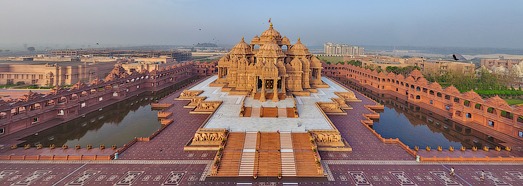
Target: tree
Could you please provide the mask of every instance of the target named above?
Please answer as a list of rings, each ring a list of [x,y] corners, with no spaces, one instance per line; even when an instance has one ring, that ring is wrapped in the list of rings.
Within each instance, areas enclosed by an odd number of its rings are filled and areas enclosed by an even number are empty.
[[[30,52],[34,52],[35,51],[35,47],[29,47],[26,49]]]

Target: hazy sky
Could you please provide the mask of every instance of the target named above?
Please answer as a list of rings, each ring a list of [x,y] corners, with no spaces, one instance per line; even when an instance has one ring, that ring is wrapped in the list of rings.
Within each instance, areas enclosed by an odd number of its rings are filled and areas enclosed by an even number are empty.
[[[410,0],[370,0],[360,1],[339,0],[306,1],[290,0],[268,1],[169,0],[29,0],[0,0],[0,48],[22,48],[24,44],[31,46],[56,48],[65,46],[80,47],[94,46],[98,43],[103,46],[153,45],[157,44],[176,45],[192,45],[200,42],[216,42],[220,44],[235,44],[244,36],[248,41],[268,28],[267,20],[271,17],[275,29],[295,42],[299,36],[306,45],[321,45],[325,42],[333,42],[362,45],[409,46],[491,47],[523,48],[523,0],[436,0],[432,1]]]

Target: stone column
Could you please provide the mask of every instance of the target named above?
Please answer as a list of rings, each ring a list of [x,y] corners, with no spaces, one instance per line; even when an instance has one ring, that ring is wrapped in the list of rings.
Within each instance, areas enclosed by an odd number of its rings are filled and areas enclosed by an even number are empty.
[[[252,95],[254,96],[256,94],[258,85],[258,77],[254,77],[256,78],[252,78],[254,79],[254,84],[253,82],[254,86],[252,90]]]
[[[273,85],[273,96],[272,100],[273,102],[277,102],[279,101],[278,97],[278,93],[277,84],[278,86],[277,82],[278,78],[276,78],[272,81],[274,82]]]
[[[284,77],[282,77],[282,87],[281,85],[282,89],[282,93],[286,95],[286,89],[285,85],[287,84],[285,84],[286,78]]]
[[[265,96],[265,88],[266,84],[265,79],[262,79],[262,86],[260,100],[261,102],[265,102],[266,101]]]

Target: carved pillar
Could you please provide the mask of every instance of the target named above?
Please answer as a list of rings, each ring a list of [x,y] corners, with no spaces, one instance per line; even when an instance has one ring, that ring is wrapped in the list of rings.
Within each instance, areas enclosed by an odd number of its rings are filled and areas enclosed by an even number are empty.
[[[265,88],[266,84],[265,79],[262,79],[262,86],[260,100],[262,102],[266,101],[265,96]]]
[[[281,84],[282,89],[282,93],[286,95],[286,85],[285,87],[286,83],[285,85],[286,78],[284,77],[282,77],[282,86]]]
[[[253,85],[254,83],[254,86],[252,90],[252,95],[254,96],[256,94],[258,85],[258,77],[253,78],[254,80],[252,81],[254,81]]]
[[[273,96],[272,101],[274,102],[278,102],[278,93],[277,84],[278,86],[277,82],[278,78],[276,78],[272,81],[274,82],[273,85]]]

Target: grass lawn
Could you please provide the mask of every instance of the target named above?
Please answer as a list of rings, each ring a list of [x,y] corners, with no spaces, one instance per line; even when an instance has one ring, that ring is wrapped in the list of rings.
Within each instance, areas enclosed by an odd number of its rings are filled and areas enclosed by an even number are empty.
[[[523,99],[503,99],[510,105],[522,105],[523,103]]]

